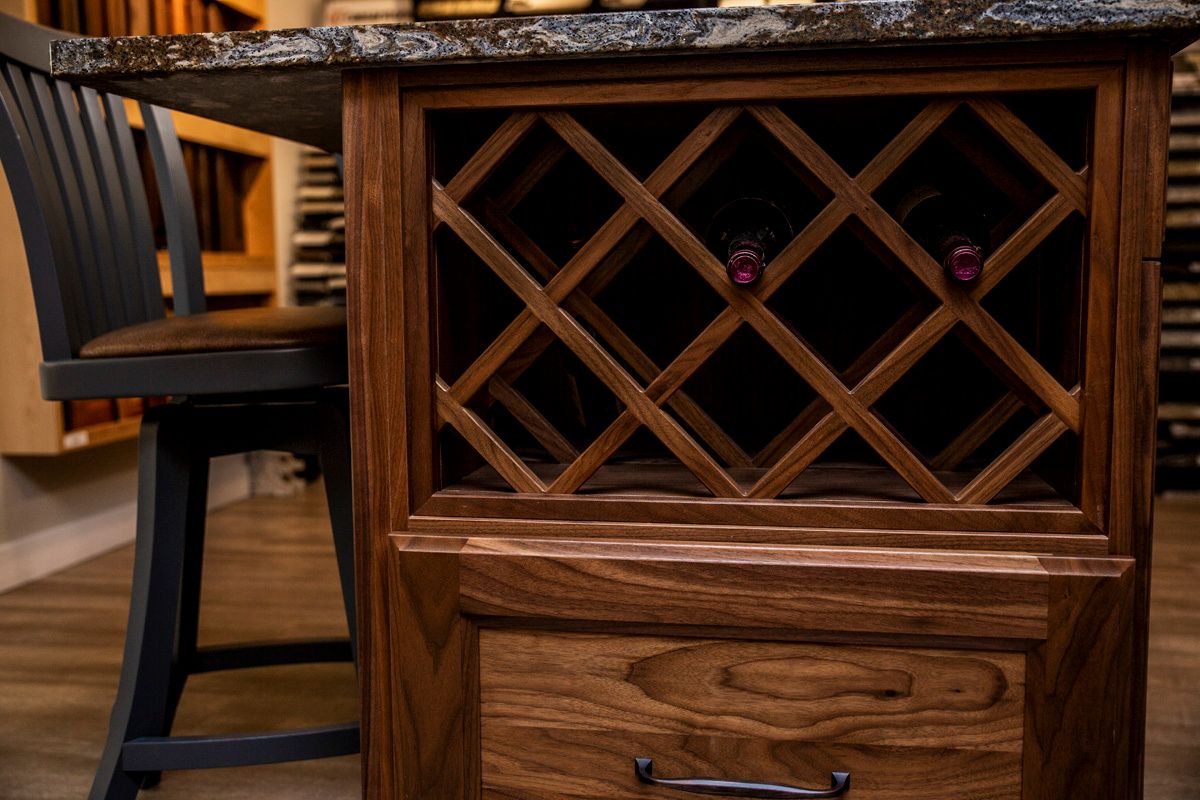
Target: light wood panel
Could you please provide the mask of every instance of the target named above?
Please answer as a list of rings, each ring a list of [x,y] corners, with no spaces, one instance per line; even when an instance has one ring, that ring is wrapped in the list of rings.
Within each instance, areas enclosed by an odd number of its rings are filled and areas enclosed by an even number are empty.
[[[4,290],[0,292],[0,323],[5,329],[5,346],[0,349],[0,371],[7,388],[0,395],[0,440],[6,453],[50,453],[60,451],[64,422],[63,404],[45,401],[40,397],[37,366],[41,359],[41,348],[33,302],[32,288],[15,207],[3,170],[0,166],[0,240],[6,244],[0,256],[0,274],[5,282]]]
[[[252,17],[261,21],[266,17],[266,8],[264,0],[211,0],[247,16]]]
[[[263,134],[236,127],[206,118],[173,110],[172,117],[175,123],[177,133],[182,140],[265,159],[270,157],[271,150],[270,137]],[[131,126],[137,129],[145,129],[139,104],[135,100],[126,99],[124,105]]]
[[[204,270],[205,294],[213,296],[273,295],[276,285],[275,265],[273,257],[247,254],[212,251],[206,251],[201,254]],[[170,271],[169,256],[166,251],[158,251],[159,272],[165,297],[173,297],[172,277]]]

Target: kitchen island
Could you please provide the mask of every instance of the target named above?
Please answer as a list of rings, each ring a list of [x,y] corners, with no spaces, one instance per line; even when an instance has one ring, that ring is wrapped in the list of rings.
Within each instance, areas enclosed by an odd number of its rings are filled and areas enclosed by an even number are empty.
[[[1158,316],[1171,52],[1196,37],[1200,7],[1188,2],[894,2],[661,12],[57,43],[55,71],[90,85],[345,152],[365,791],[370,798],[650,798],[697,791],[733,797],[1124,798],[1140,796]],[[944,198],[938,218],[980,255],[983,271],[961,281],[907,212],[926,197]],[[753,237],[757,270],[744,282],[731,263]]]

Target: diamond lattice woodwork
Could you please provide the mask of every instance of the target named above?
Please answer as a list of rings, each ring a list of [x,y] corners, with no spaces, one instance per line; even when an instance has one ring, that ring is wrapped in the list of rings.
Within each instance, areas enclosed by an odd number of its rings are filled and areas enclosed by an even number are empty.
[[[668,464],[696,480],[698,494],[721,498],[780,499],[839,442],[852,439],[877,462],[873,469],[899,476],[915,498],[934,504],[981,505],[995,499],[1059,442],[1082,434],[1083,338],[1079,317],[1069,317],[1058,340],[1041,321],[1022,334],[1004,316],[1022,300],[989,301],[1040,247],[1075,254],[1072,269],[1083,274],[1085,235],[1073,240],[1063,232],[1087,217],[1090,189],[1086,151],[1074,164],[1002,99],[987,96],[914,100],[914,114],[853,170],[785,104],[708,107],[655,165],[637,164],[590,128],[582,111],[510,112],[445,181],[431,180],[437,285],[443,313],[435,391],[439,435],[457,434],[458,450],[519,494],[570,494],[585,491],[604,467],[617,463],[648,477]],[[996,215],[984,273],[974,284],[951,284],[936,261],[903,229],[882,199],[925,147],[955,148],[985,176],[1005,215]],[[790,241],[751,287],[734,285],[686,210],[737,158],[767,151],[806,205]],[[851,358],[828,358],[783,302],[791,280],[818,280],[816,264],[836,241],[860,262],[885,261],[899,287],[895,320],[867,320],[874,341]],[[937,437],[909,436],[887,401],[940,350],[962,353],[998,387],[967,420],[953,420]],[[638,283],[622,273],[637,259],[673,266],[710,301],[677,313],[692,320],[687,343],[666,358],[629,318]],[[738,422],[735,380],[717,412],[703,376],[735,340],[762,351],[763,363],[786,365],[772,379],[790,399],[786,418]],[[603,397],[602,414],[584,414],[584,399],[572,401],[588,419],[586,442],[569,433],[521,381],[548,354],[580,376],[567,393]],[[483,347],[456,348],[456,321],[475,314],[459,292],[467,279],[452,272],[455,259],[479,263],[478,303],[512,309],[502,326],[473,334]],[[590,203],[595,225],[571,233],[571,247],[559,247],[540,234],[555,204]],[[560,196],[545,188],[568,162],[587,184]],[[1067,309],[1082,302],[1084,277],[1066,279]],[[798,302],[821,302],[820,290],[799,287]],[[544,211],[541,226],[527,224],[535,196]],[[1031,341],[1067,366],[1055,368]],[[638,447],[655,458],[630,458]],[[931,426],[909,410],[917,428]]]

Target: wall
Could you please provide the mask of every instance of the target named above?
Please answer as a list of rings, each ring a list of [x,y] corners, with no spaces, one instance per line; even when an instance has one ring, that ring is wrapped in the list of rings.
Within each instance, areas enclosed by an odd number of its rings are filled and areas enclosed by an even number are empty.
[[[136,442],[130,441],[54,457],[0,457],[0,592],[43,576],[132,541],[135,521]],[[244,457],[235,456],[214,460],[210,490],[210,507],[249,495],[249,479]],[[24,270],[24,255],[18,239],[9,233],[0,249],[5,274]],[[28,378],[30,364],[0,360],[0,386]],[[27,341],[10,343],[9,352],[24,352],[36,359],[36,331],[30,326]],[[0,0],[0,12],[21,15],[25,9],[24,0]],[[0,176],[0,210],[12,204],[6,180]],[[31,306],[28,284],[0,287],[8,295],[22,291]],[[8,224],[1,226],[7,233],[16,227]]]

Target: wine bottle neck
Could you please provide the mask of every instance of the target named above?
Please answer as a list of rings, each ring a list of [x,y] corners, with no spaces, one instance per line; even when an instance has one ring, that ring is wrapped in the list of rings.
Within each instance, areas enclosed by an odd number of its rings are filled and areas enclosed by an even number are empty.
[[[727,273],[733,282],[740,285],[747,285],[756,281],[761,274],[765,264],[766,249],[758,236],[754,234],[743,234],[733,238],[730,245],[726,265]]]
[[[979,276],[983,268],[983,261],[981,249],[973,243],[970,238],[962,234],[952,234],[944,239],[941,246],[942,264],[947,274],[955,280],[963,282],[973,281]]]

